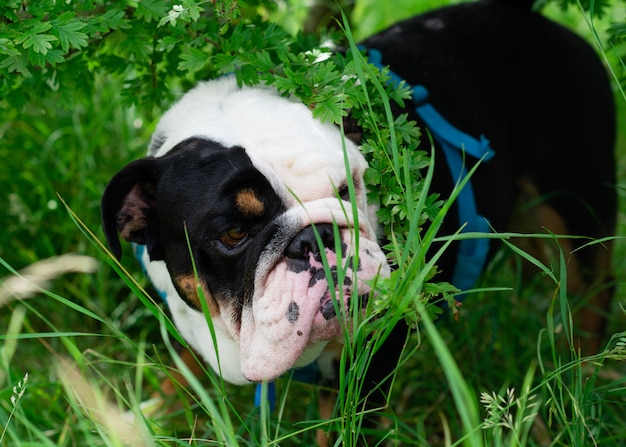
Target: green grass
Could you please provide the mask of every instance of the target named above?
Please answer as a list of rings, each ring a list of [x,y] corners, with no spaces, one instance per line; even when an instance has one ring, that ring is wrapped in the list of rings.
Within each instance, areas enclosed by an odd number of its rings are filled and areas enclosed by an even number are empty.
[[[2,277],[13,277],[14,272],[47,257],[73,252],[95,257],[100,265],[93,273],[68,273],[51,281],[29,299],[0,301],[0,446],[237,445],[313,445],[317,428],[333,428],[347,440],[357,432],[363,413],[348,391],[342,395],[340,410],[331,421],[321,421],[317,413],[317,389],[285,378],[277,382],[277,404],[273,413],[253,407],[254,386],[236,387],[224,384],[211,372],[199,380],[190,377],[190,389],[180,389],[170,412],[142,416],[138,408],[157,391],[159,382],[175,368],[182,369],[160,306],[145,306],[141,286],[153,293],[128,250],[123,263],[138,285],[116,272],[111,261],[78,227],[63,202],[100,238],[99,199],[107,179],[129,160],[142,156],[154,123],[143,121],[139,111],[119,108],[119,85],[103,81],[92,101],[77,98],[77,106],[71,112],[57,108],[52,95],[22,111],[8,111],[0,127],[0,178],[3,201],[0,206]],[[503,446],[528,445],[599,446],[626,445],[626,346],[623,310],[624,289],[618,285],[610,328],[615,337],[607,342],[611,355],[581,361],[569,347],[561,316],[560,290],[547,274],[538,274],[534,283],[522,285],[511,254],[503,249],[482,280],[482,287],[502,290],[478,292],[467,299],[457,319],[445,316],[432,325],[426,310],[417,305],[424,327],[409,338],[386,409],[379,409],[390,424],[378,434],[406,445],[468,445]],[[361,334],[352,339],[355,366],[368,359],[359,356],[372,347]],[[619,284],[623,281],[625,244],[617,239],[615,258]],[[620,129],[619,172],[624,173],[625,128]],[[625,234],[624,195],[620,189],[619,235]],[[416,291],[408,276],[398,300]],[[345,385],[358,388],[358,376],[348,371]],[[619,100],[621,123],[625,122],[625,101]],[[558,260],[553,269],[557,281],[563,278]],[[129,432],[127,417],[134,415],[134,429]],[[419,274],[407,266],[410,275]]]

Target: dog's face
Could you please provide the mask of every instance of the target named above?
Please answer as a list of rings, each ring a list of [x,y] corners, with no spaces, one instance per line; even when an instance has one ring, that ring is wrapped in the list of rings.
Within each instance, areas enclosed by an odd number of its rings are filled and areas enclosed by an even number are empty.
[[[236,383],[274,379],[292,367],[305,365],[316,357],[328,341],[341,337],[349,304],[364,306],[370,292],[369,279],[389,273],[385,258],[376,241],[374,214],[367,206],[362,175],[367,163],[354,145],[343,138],[337,128],[315,121],[305,106],[279,96],[269,88],[239,89],[231,78],[200,84],[164,115],[155,132],[148,157],[131,163],[112,178],[101,201],[105,234],[115,256],[122,255],[117,232],[128,241],[146,245],[149,258],[147,269],[153,282],[165,288],[176,325],[187,340],[227,380]],[[208,309],[217,335],[219,363],[202,308]],[[354,184],[354,208],[349,197],[349,185]],[[197,292],[194,263],[202,293]]]

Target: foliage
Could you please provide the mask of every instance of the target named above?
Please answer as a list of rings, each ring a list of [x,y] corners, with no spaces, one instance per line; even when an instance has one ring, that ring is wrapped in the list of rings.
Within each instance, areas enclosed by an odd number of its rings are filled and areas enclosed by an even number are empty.
[[[424,181],[406,182],[428,167],[428,154],[413,150],[421,133],[403,117],[388,120],[383,99],[406,100],[406,89],[391,90],[377,72],[373,76],[354,53],[330,54],[320,42],[344,37],[335,31],[315,37],[285,31],[298,28],[272,19],[290,16],[283,3],[269,0],[178,1],[150,0],[6,1],[0,4],[0,100],[4,120],[0,125],[0,181],[2,185],[0,220],[0,265],[15,278],[13,269],[46,257],[70,251],[92,254],[104,263],[110,261],[79,232],[59,200],[58,193],[92,230],[99,228],[98,200],[108,177],[127,161],[143,154],[154,120],[171,101],[198,80],[234,71],[243,84],[266,82],[303,100],[322,119],[340,124],[351,108],[351,117],[364,127],[364,150],[372,165],[366,181],[377,190],[371,198],[384,204],[380,217],[400,265],[373,306],[381,334],[389,321],[410,315],[428,322],[434,311],[423,309],[424,295],[453,294],[448,285],[421,283],[433,274],[419,254],[427,242],[420,228],[435,218],[442,204],[439,198],[427,195]],[[127,409],[135,415],[147,445],[206,445],[209,438],[231,445],[312,445],[316,427],[338,427],[357,435],[362,408],[345,393],[344,409],[331,422],[319,422],[313,388],[284,379],[278,383],[279,406],[271,415],[253,408],[252,388],[223,386],[209,371],[209,386],[191,380],[191,390],[182,388],[176,402],[184,408],[165,415],[139,414],[140,404],[152,396],[159,383],[179,361],[162,324],[138,298],[142,287],[127,284],[105,264],[92,276],[73,274],[49,284],[50,291],[27,300],[0,306],[0,445],[121,445],[114,427],[108,426],[58,379],[69,375],[69,366],[58,370],[50,366],[59,354],[71,358],[99,395],[106,395],[106,412],[128,421]],[[624,377],[613,380],[598,374],[624,360],[624,336],[603,356],[584,364],[572,349],[571,358],[556,357],[553,338],[548,341],[542,323],[558,327],[561,317],[542,307],[545,285],[523,296],[479,294],[458,322],[440,318],[437,328],[427,323],[429,343],[420,344],[420,331],[409,340],[395,380],[393,405],[380,411],[391,424],[382,434],[407,445],[448,445],[471,436],[472,445],[482,445],[475,435],[483,430],[484,445],[524,444],[530,427],[529,415],[537,412],[555,443],[617,445],[624,444]],[[362,37],[391,19],[379,11],[401,13],[405,2],[360,1],[356,12],[379,21],[352,31]],[[502,265],[485,278],[485,285],[506,287],[518,280],[511,271]],[[357,378],[372,347],[365,331],[357,333],[363,357],[354,359],[350,375]],[[503,404],[480,409],[479,391]],[[614,41],[624,40],[623,25],[614,25]],[[128,275],[143,278],[138,267]],[[505,390],[518,389],[514,397]],[[410,2],[417,8],[426,2]]]
[[[602,17],[610,7],[613,2],[610,0],[555,0],[558,4],[561,9],[566,9],[571,6],[579,7],[588,12],[599,17]],[[540,5],[543,2],[539,2]]]
[[[626,89],[626,64],[623,62],[626,61],[626,20],[621,22],[617,22],[611,25],[608,29],[609,38],[608,45],[615,50],[621,63],[620,67],[620,76],[619,76],[622,92]]]
[[[382,80],[385,92],[375,91],[371,82],[364,78],[360,79],[350,55],[330,51],[320,43],[339,35],[317,37],[289,34],[279,25],[263,21],[254,11],[271,11],[275,4],[268,0],[251,1],[244,5],[232,0],[211,3],[188,0],[170,7],[166,0],[151,0],[139,2],[14,2],[4,6],[3,50],[6,57],[0,64],[0,94],[2,107],[19,107],[42,97],[52,97],[60,107],[73,107],[93,96],[99,80],[122,82],[121,101],[126,106],[135,106],[148,116],[172,100],[171,95],[197,81],[235,72],[240,83],[254,85],[260,82],[274,86],[281,92],[299,97],[322,120],[339,124],[350,109],[355,110],[352,117],[364,130],[364,152],[372,164],[367,181],[376,193],[371,200],[382,204],[381,220],[387,234],[395,233],[396,245],[404,246],[404,235],[408,234],[407,219],[415,211],[407,208],[404,187],[397,180],[405,163],[412,179],[419,179],[421,170],[429,163],[427,153],[413,151],[420,139],[415,124],[401,116],[391,123],[384,114],[383,97],[388,96],[399,103],[408,98],[408,89],[394,89],[386,84],[377,69],[366,73],[369,78]],[[394,139],[407,149],[407,159],[390,163]],[[430,200],[420,225],[437,212],[434,200]],[[413,197],[419,197],[424,183],[415,180],[411,185]]]
[[[186,0],[172,6],[169,0],[151,0],[136,2],[57,2],[50,0],[39,2],[13,1],[0,6],[3,19],[0,35],[0,105],[4,108],[19,107],[43,96],[54,95],[62,106],[71,107],[77,103],[79,93],[85,100],[93,95],[96,80],[111,78],[124,81],[121,96],[124,105],[139,105],[143,111],[169,103],[178,89],[187,87],[199,80],[235,71],[243,83],[252,84],[282,76],[295,82],[295,87],[290,89],[310,98],[318,91],[317,81],[338,75],[325,63],[308,76],[305,71],[317,57],[313,52],[319,45],[319,40],[299,36],[295,38],[278,26],[263,22],[257,11],[270,12],[276,4],[269,0],[251,0],[245,4],[230,0],[211,2]],[[321,106],[336,121],[339,103],[345,95],[334,96],[332,90]]]

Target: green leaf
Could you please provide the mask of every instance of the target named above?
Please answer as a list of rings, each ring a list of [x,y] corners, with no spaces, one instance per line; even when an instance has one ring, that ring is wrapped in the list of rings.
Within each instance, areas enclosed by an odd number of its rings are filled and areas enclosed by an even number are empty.
[[[75,13],[68,11],[51,22],[53,26],[52,30],[57,36],[64,52],[68,51],[70,47],[78,49],[88,46],[87,34],[81,32],[86,26],[87,24],[75,18]]]
[[[626,39],[626,22],[620,22],[612,24],[607,31],[611,37],[612,40],[617,41]]]
[[[45,54],[52,48],[51,42],[58,40],[54,35],[50,34],[35,34],[28,38],[23,44],[24,48],[28,48],[32,46],[33,50],[38,53]]]
[[[29,59],[32,65],[38,67],[44,67],[47,65],[54,66],[65,61],[65,53],[59,49],[50,49],[46,54],[30,52]]]
[[[209,60],[209,55],[202,51],[198,49],[191,47],[188,52],[181,54],[181,61],[178,65],[178,69],[183,71],[187,71],[193,73],[198,71],[204,68],[207,64]]]
[[[202,12],[204,12],[204,8],[201,7],[199,3],[195,2],[196,1],[183,0],[182,4],[183,4],[186,15],[193,21],[197,21],[200,17]]]
[[[127,33],[121,33],[119,38],[123,37],[123,39],[116,50],[118,51],[128,59],[144,62],[148,60],[153,49],[151,44],[152,40],[152,36],[141,29],[137,28]]]
[[[51,34],[45,33],[53,26],[47,22],[41,22],[36,24],[32,28],[28,28],[21,36],[16,39],[17,43],[22,45],[25,49],[32,48],[35,53],[45,54],[52,48],[52,44],[49,42],[54,42],[58,39]]]
[[[0,64],[0,69],[4,70],[5,69],[10,73],[16,72],[22,75],[27,78],[31,78],[32,74],[27,67],[27,62],[24,56],[20,54],[16,56],[10,56],[4,59]]]
[[[0,53],[3,54],[11,56],[18,56],[22,53],[20,51],[16,49],[13,40],[8,38],[0,38]]]
[[[146,22],[154,21],[158,21],[167,14],[167,7],[163,1],[159,0],[142,0],[137,3],[137,13],[136,15],[138,19],[145,19]]]
[[[89,36],[94,37],[100,36],[103,34],[108,33],[113,30],[130,28],[129,20],[125,16],[125,12],[121,10],[110,9],[100,16],[91,17],[88,21],[87,26],[85,30]]]
[[[22,8],[22,2],[19,0],[4,0],[0,6],[0,17],[13,21],[18,21],[19,19],[18,11]]]

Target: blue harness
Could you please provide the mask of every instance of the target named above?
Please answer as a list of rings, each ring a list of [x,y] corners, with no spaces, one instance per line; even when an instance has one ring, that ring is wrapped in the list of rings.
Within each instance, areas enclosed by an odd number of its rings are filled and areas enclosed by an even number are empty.
[[[489,142],[483,135],[477,140],[454,127],[441,116],[428,102],[428,91],[424,86],[416,85],[411,88],[413,95],[413,103],[415,111],[442,148],[453,180],[458,182],[467,176],[468,172],[464,160],[464,156],[471,156],[477,160],[488,161],[496,154],[489,146]],[[475,284],[485,265],[489,249],[489,240],[485,238],[474,238],[459,241],[459,248],[452,279],[452,284],[463,291],[472,288]],[[487,219],[478,214],[471,181],[468,181],[458,195],[457,202],[460,226],[465,225],[462,232],[480,232],[487,233],[491,231]],[[368,62],[380,69],[384,68],[381,52],[375,49],[367,49],[368,55]],[[389,70],[390,83],[397,84],[404,81],[400,76]],[[462,294],[456,298],[461,301],[466,295]]]

